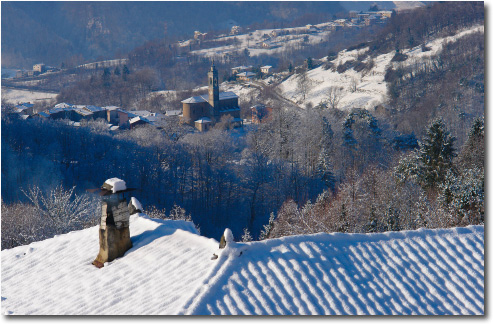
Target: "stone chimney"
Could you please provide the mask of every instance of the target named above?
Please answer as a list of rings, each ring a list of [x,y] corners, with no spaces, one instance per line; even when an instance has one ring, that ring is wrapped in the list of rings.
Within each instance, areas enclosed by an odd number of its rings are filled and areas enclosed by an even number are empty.
[[[102,198],[102,211],[99,232],[99,241],[100,249],[98,255],[92,264],[99,268],[103,267],[105,262],[110,262],[117,258],[122,256],[132,247],[132,243],[130,239],[129,222],[130,213],[128,204],[124,194],[132,189],[127,189],[124,181],[117,178],[112,178],[105,181],[100,191]]]

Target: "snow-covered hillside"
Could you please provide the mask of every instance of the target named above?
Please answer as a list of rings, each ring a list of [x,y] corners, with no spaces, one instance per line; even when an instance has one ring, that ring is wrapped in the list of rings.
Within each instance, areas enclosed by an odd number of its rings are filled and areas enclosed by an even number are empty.
[[[149,219],[144,214],[132,215],[129,224],[134,247],[124,256],[98,269],[91,264],[98,251],[98,228],[94,227],[8,250],[2,250],[2,313],[7,314],[192,314],[200,315],[215,314],[484,314],[484,226],[472,226],[464,228],[394,232],[379,234],[322,234],[290,237],[247,243],[236,243],[218,251],[218,241],[199,236],[190,222]],[[214,253],[219,254],[216,260],[211,259]]]
[[[380,104],[385,103],[387,92],[387,86],[384,79],[387,68],[390,64],[400,64],[404,65],[415,64],[417,60],[425,57],[429,57],[437,53],[441,50],[444,43],[448,42],[452,42],[468,34],[475,32],[484,32],[484,26],[480,25],[462,31],[453,36],[442,38],[438,38],[425,44],[430,50],[422,53],[421,46],[401,51],[408,56],[407,60],[403,62],[391,62],[396,52],[392,52],[377,56],[374,60],[374,65],[372,69],[367,71],[365,70],[358,72],[351,68],[342,73],[329,69],[325,70],[322,66],[316,68],[308,72],[308,77],[312,85],[311,90],[306,96],[303,103],[303,96],[298,87],[299,75],[295,74],[280,84],[280,88],[286,98],[299,103],[302,107],[309,103],[315,106],[327,99],[327,93],[330,87],[342,88],[338,108],[342,109],[359,108],[371,109]],[[345,51],[339,52],[338,57],[332,61],[335,67],[350,60],[357,60],[358,54],[369,50],[367,47],[359,50]],[[367,63],[368,57],[362,62]]]
[[[2,88],[1,93],[1,98],[6,101],[10,103],[15,104],[26,102],[34,103],[41,100],[49,100],[56,99],[57,94],[51,93],[34,91],[14,89]]]

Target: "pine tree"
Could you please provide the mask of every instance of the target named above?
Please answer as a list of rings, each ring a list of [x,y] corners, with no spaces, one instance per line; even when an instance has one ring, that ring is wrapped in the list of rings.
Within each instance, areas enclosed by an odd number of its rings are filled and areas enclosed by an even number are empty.
[[[424,188],[435,188],[445,180],[445,176],[447,172],[452,166],[452,159],[456,156],[453,144],[455,140],[446,129],[444,122],[440,119],[436,119],[431,124],[423,141],[420,146],[419,157],[419,161],[423,168],[421,183]]]
[[[400,160],[398,167],[396,167],[396,175],[401,181],[412,180],[420,185],[424,189],[437,189],[440,184],[444,182],[447,172],[452,169],[452,159],[456,156],[453,144],[455,140],[446,129],[444,122],[440,119],[436,119],[431,124],[428,129],[424,139],[419,145],[419,150],[414,151],[406,157]]]
[[[389,231],[399,231],[401,230],[400,219],[399,210],[391,206],[390,206],[385,213],[386,226],[386,230]]]
[[[326,117],[323,117],[322,122],[322,137],[320,143],[321,149],[318,160],[317,167],[319,175],[322,180],[327,187],[333,192],[335,189],[336,179],[333,172],[333,168],[331,156],[331,148],[332,144],[333,132],[331,126]]]
[[[249,228],[244,228],[244,230],[242,238],[242,242],[251,242],[253,239],[248,229]]]
[[[264,229],[262,230],[261,231],[259,238],[259,240],[264,240],[268,238],[270,233],[271,232],[273,228],[274,222],[275,217],[273,211],[270,215],[269,222],[267,225],[264,225]]]
[[[119,67],[117,66],[114,71],[113,74],[119,76],[121,73]]]
[[[306,61],[307,65],[307,69],[309,70],[313,69],[313,61],[311,57],[308,57]]]
[[[369,221],[367,227],[367,232],[372,233],[378,232],[378,218],[375,211],[375,207],[373,206],[372,205],[370,212],[370,216]]]
[[[122,77],[124,81],[126,81],[128,76],[130,73],[129,69],[128,69],[127,65],[124,65],[122,71]]]
[[[322,148],[319,156],[318,163],[318,172],[321,179],[329,190],[330,189],[333,193],[335,189],[336,179],[333,172],[333,168],[328,150],[326,148]]]
[[[338,232],[347,233],[349,232],[349,225],[347,213],[345,206],[345,204],[342,204],[341,209],[340,220],[340,224],[338,228]]]
[[[109,69],[107,68],[106,67],[103,71],[102,78],[103,84],[105,87],[109,87],[110,86],[111,78],[111,73]]]

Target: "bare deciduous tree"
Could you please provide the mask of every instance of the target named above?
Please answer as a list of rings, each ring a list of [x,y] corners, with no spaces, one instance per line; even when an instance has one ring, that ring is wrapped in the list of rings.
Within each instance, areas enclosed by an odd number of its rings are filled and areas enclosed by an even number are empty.
[[[72,230],[81,229],[87,224],[94,225],[98,215],[97,211],[99,206],[98,201],[87,195],[78,195],[74,193],[75,186],[70,189],[66,189],[59,185],[48,193],[43,193],[38,186],[32,186],[26,191],[22,190],[26,196],[34,206],[36,210],[42,217],[51,221],[57,233],[64,233]]]
[[[337,109],[339,105],[340,100],[342,99],[342,93],[341,88],[332,86],[334,87],[329,87],[329,88],[327,92],[327,97],[326,101],[329,107],[333,109]]]
[[[307,94],[308,95],[312,88],[313,83],[311,79],[307,76],[307,71],[305,70],[299,74],[297,84],[297,88],[300,93],[301,94],[303,99],[301,100],[304,102],[306,98]]]

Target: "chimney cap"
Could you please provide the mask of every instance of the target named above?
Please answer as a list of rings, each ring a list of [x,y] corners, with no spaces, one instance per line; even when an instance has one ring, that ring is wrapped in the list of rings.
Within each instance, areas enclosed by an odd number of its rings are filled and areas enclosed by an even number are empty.
[[[136,189],[134,188],[127,188],[126,185],[125,181],[118,178],[110,178],[105,181],[100,189],[89,189],[86,191],[93,192],[98,192],[100,196],[104,196],[132,191]]]

